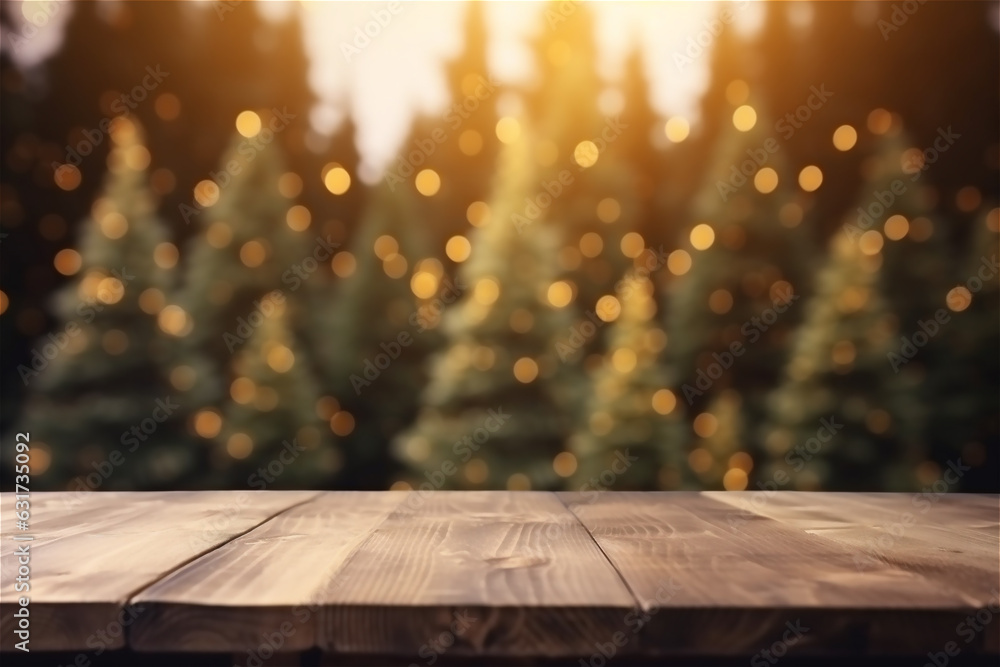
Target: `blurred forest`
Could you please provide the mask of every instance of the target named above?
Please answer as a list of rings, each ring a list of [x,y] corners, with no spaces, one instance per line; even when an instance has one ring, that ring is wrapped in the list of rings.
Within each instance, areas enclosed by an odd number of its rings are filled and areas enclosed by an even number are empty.
[[[998,291],[1000,100],[996,3],[926,3],[885,39],[894,3],[815,2],[809,24],[794,21],[798,2],[768,2],[763,27],[749,36],[726,28],[710,44],[711,74],[696,123],[661,116],[650,106],[644,61],[637,51],[614,82],[597,75],[593,13],[582,3],[550,27],[539,4],[535,85],[489,92],[523,100],[523,114],[501,115],[493,103],[480,104],[440,141],[441,116],[420,117],[383,182],[368,186],[359,177],[354,125],[349,116],[330,139],[310,130],[307,111],[315,104],[297,9],[285,20],[264,19],[253,8],[226,2],[226,15],[180,2],[77,2],[58,53],[28,72],[0,54],[0,170],[2,390],[0,438],[31,432],[33,488],[78,490],[244,488],[776,489],[1000,491],[1000,295]],[[446,66],[453,101],[487,97],[486,18],[480,2],[466,8],[463,54]],[[153,63],[170,74],[123,115],[122,96],[155,71]],[[600,100],[610,86],[621,106],[609,114]],[[7,41],[15,29],[5,3],[0,18]],[[93,146],[93,156],[74,159],[65,147]],[[12,448],[5,448],[3,481],[12,480]]]

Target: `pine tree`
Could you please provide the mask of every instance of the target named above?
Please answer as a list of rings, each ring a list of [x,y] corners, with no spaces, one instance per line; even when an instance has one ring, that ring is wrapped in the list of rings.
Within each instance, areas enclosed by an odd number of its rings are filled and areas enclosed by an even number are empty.
[[[914,470],[921,457],[902,441],[899,431],[910,412],[913,396],[893,370],[889,355],[894,349],[899,321],[889,311],[879,283],[883,256],[870,246],[863,249],[843,233],[833,237],[831,255],[818,277],[816,294],[806,306],[806,317],[796,337],[782,386],[770,397],[772,421],[765,438],[773,460],[758,467],[760,479],[774,479],[779,470],[790,476],[791,488],[839,490],[910,490],[915,485]]]
[[[329,428],[317,414],[318,390],[307,364],[288,325],[286,303],[272,294],[264,297],[272,302],[274,310],[251,335],[245,346],[234,354],[231,365],[230,397],[225,400],[220,411],[221,423],[212,457],[220,474],[213,482],[224,485],[243,479],[249,488],[322,488],[328,486],[342,463],[340,451],[330,443]]]
[[[357,264],[352,274],[340,279],[325,304],[316,304],[316,325],[325,340],[319,347],[325,372],[325,392],[338,398],[340,409],[353,416],[355,427],[344,439],[351,478],[344,483],[365,488],[385,488],[389,441],[412,422],[417,410],[421,389],[427,384],[426,359],[441,339],[436,329],[444,299],[454,299],[454,282],[444,277],[441,261],[431,258],[423,235],[426,226],[419,218],[409,190],[382,185],[369,197],[369,204],[349,251]]]
[[[322,265],[329,262],[337,248],[330,235],[316,232],[311,212],[280,193],[279,180],[285,170],[277,142],[265,142],[263,133],[246,137],[236,135],[212,182],[199,187],[199,232],[189,246],[185,287],[175,306],[179,323],[173,333],[182,339],[173,373],[184,378],[185,399],[195,413],[191,426],[200,437],[211,440],[217,436],[219,424],[199,429],[198,417],[204,410],[218,414],[220,405],[229,400],[232,383],[240,377],[233,372],[232,356],[244,349],[258,330],[280,311],[284,328],[291,332],[296,365],[314,375],[316,370],[306,348],[298,344],[308,323],[304,313],[311,305],[308,284],[321,280]],[[252,456],[241,464],[216,457],[210,463],[231,465],[229,484],[246,486],[242,466],[256,468],[271,461],[268,447],[253,448]],[[320,446],[328,442],[329,434],[324,431]],[[260,121],[265,128],[269,120],[265,115]],[[214,479],[226,472],[211,473]]]
[[[669,317],[670,355],[678,370],[680,398],[699,412],[719,392],[730,387],[742,396],[748,450],[755,458],[761,451],[754,434],[764,414],[763,395],[775,386],[787,354],[787,340],[802,317],[800,297],[810,291],[812,244],[804,218],[809,201],[792,190],[790,171],[760,103],[755,101],[756,121],[745,132],[736,128],[736,120],[749,124],[746,115],[734,119],[720,137],[712,168],[693,204],[686,238],[681,247],[690,268],[678,262],[680,275],[671,282]]]
[[[518,222],[525,197],[537,181],[528,132],[522,128],[520,140],[504,146],[492,201],[490,221],[473,232],[471,257],[462,265],[456,282],[467,287],[460,302],[447,311],[443,323],[448,348],[431,362],[431,382],[423,394],[423,406],[416,425],[393,443],[398,456],[416,471],[417,484],[454,487],[493,488],[555,488],[560,481],[553,468],[554,457],[563,452],[571,421],[571,401],[566,377],[573,369],[561,363],[554,347],[559,336],[566,336],[572,322],[565,294],[559,294],[558,307],[546,302],[548,293],[569,291],[569,285],[559,281],[553,261],[558,242],[556,227],[541,219],[523,225]]]
[[[218,402],[225,394],[226,381],[224,369],[231,355],[245,344],[254,328],[268,316],[264,296],[277,288],[289,302],[289,326],[296,331],[306,291],[300,288],[318,274],[321,262],[328,262],[336,248],[329,236],[312,232],[311,213],[279,192],[279,179],[285,171],[277,144],[261,142],[259,136],[245,138],[236,134],[214,180],[199,188],[202,208],[198,217],[199,233],[189,245],[185,288],[179,299],[191,332],[183,334],[198,378],[194,386],[194,402],[206,405]]]
[[[998,293],[997,262],[1000,251],[1000,208],[983,209],[976,219],[964,258],[955,266],[954,285],[939,307],[946,308],[947,317],[939,331],[906,367],[920,360],[927,371],[919,375],[925,417],[923,421],[929,448],[929,460],[937,464],[936,472],[928,476],[936,480],[952,461],[973,467],[953,490],[974,492],[994,490],[1000,464],[1000,429],[996,407],[1000,401],[1000,297]],[[927,314],[926,320],[935,320],[936,312]]]
[[[677,446],[675,435],[681,409],[673,392],[667,388],[670,378],[661,353],[667,342],[666,333],[656,325],[656,307],[651,280],[635,276],[630,281],[629,293],[622,298],[620,314],[610,327],[608,353],[590,378],[590,394],[585,415],[586,423],[580,426],[571,441],[570,451],[575,455],[577,467],[571,488],[599,489],[613,485],[614,490],[630,489],[677,488],[687,467],[684,454]]]
[[[66,264],[78,263],[77,278],[56,295],[54,308],[61,325],[36,346],[31,368],[21,366],[22,379],[34,394],[26,410],[25,429],[33,435],[33,447],[51,450],[51,466],[44,477],[59,485],[74,477],[68,488],[80,490],[172,487],[193,463],[189,452],[179,445],[183,440],[176,406],[178,395],[167,383],[164,368],[170,348],[157,325],[157,315],[172,287],[176,248],[167,241],[168,231],[156,212],[156,203],[146,185],[146,168],[151,158],[142,141],[142,133],[136,122],[119,117],[110,132],[112,146],[103,190],[81,228],[80,252]]]

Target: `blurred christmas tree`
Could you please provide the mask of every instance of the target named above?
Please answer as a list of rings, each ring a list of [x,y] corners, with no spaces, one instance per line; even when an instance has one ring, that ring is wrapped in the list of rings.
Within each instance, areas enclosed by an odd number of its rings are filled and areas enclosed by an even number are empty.
[[[409,190],[382,185],[375,189],[348,254],[355,267],[335,284],[333,296],[316,306],[316,326],[323,339],[318,346],[325,371],[325,391],[339,399],[339,416],[332,426],[344,437],[348,466],[353,475],[344,483],[365,488],[384,488],[390,472],[388,442],[415,418],[421,390],[427,382],[426,363],[430,351],[441,342],[436,329],[445,298],[450,301],[457,297],[453,282],[444,278],[442,262],[430,257],[423,234],[426,226],[420,219]]]
[[[556,339],[570,330],[571,285],[558,279],[552,259],[558,246],[557,228],[542,220],[520,225],[514,221],[536,181],[532,144],[525,128],[519,128],[518,139],[504,147],[492,202],[490,221],[474,231],[471,257],[462,266],[457,279],[469,288],[459,303],[447,311],[443,324],[449,347],[431,363],[431,383],[423,394],[424,407],[415,426],[393,443],[398,456],[425,477],[432,487],[553,488],[560,482],[553,468],[553,459],[563,451],[571,421],[570,366],[561,363],[555,349]]]
[[[168,332],[184,339],[171,375],[193,409],[216,408],[229,398],[226,389],[241,376],[233,374],[230,361],[270,318],[281,315],[284,327],[295,337],[306,324],[304,311],[310,306],[304,286],[316,280],[322,266],[329,263],[337,247],[330,236],[314,233],[311,211],[293,201],[277,142],[267,140],[274,117],[247,112],[236,122],[239,130],[213,179],[200,182],[195,193],[200,231],[191,243],[187,263],[186,284],[166,323]],[[199,437],[213,439],[219,432],[211,420],[195,419],[192,424]],[[305,349],[294,344],[296,364],[311,374],[316,370]],[[268,449],[255,447],[244,465],[252,467],[268,461]],[[246,479],[236,469],[231,483],[242,486]]]
[[[955,462],[972,468],[963,475],[959,488],[966,491],[989,491],[995,488],[1000,462],[1000,427],[997,410],[1000,399],[1000,296],[998,292],[998,255],[1000,251],[1000,208],[983,209],[976,219],[966,256],[955,268],[954,285],[938,307],[945,308],[948,319],[941,324],[939,333],[917,352],[913,361],[900,360],[905,370],[919,360],[927,370],[921,386],[923,405],[927,408],[926,433],[932,464],[921,469],[927,473],[921,481],[925,484],[935,481]],[[936,311],[926,313],[925,321],[936,320]]]
[[[669,312],[670,356],[678,367],[680,398],[699,413],[714,394],[729,387],[741,394],[746,428],[743,438],[750,454],[756,458],[762,450],[755,438],[756,428],[764,418],[763,394],[775,385],[786,356],[788,338],[803,316],[799,298],[810,290],[810,267],[814,252],[804,219],[808,201],[791,190],[789,171],[770,123],[759,102],[731,109],[732,121],[720,136],[714,164],[692,206],[692,223],[683,247],[671,254],[671,272],[679,276],[672,281]]]
[[[26,408],[24,429],[31,433],[33,447],[49,454],[48,478],[63,483],[74,476],[71,489],[174,488],[193,463],[188,452],[178,445],[182,422],[178,417],[178,394],[166,382],[165,367],[170,350],[157,325],[157,315],[171,290],[178,248],[167,241],[167,230],[156,214],[156,203],[147,188],[146,171],[151,156],[142,142],[141,130],[134,121],[118,118],[110,131],[112,145],[104,187],[81,231],[80,251],[62,250],[56,258],[56,266],[65,273],[80,276],[58,294],[54,305],[61,325],[35,347],[30,366],[19,367],[25,384],[36,393]]]
[[[651,280],[635,277],[630,280],[629,294],[621,299],[620,312],[609,330],[609,351],[590,379],[590,397],[583,416],[587,420],[572,438],[570,450],[576,459],[564,456],[557,460],[556,472],[570,474],[575,463],[572,489],[635,489],[678,488],[687,469],[685,454],[676,448],[677,415],[680,411],[676,396],[667,386],[669,375],[660,355],[667,343],[667,335],[656,324],[656,308]]]
[[[714,398],[705,411],[695,416],[691,427],[697,437],[688,456],[688,465],[697,478],[696,488],[743,490],[747,488],[748,476],[754,465],[753,458],[745,451],[744,442],[746,428],[743,415],[743,399],[734,389],[724,390]]]
[[[875,490],[894,491],[911,490],[915,484],[914,472],[921,453],[902,444],[899,431],[913,398],[894,372],[887,355],[894,349],[898,322],[889,312],[880,286],[879,271],[884,259],[876,242],[857,243],[843,233],[833,237],[830,259],[817,278],[817,291],[806,307],[806,318],[796,338],[783,383],[771,397],[772,423],[765,440],[773,459],[765,465],[758,465],[760,479],[773,479],[779,470],[790,476],[791,487],[801,489]]]
[[[342,464],[340,453],[330,444],[330,429],[319,416],[319,394],[309,368],[286,322],[287,310],[283,296],[278,292],[264,296],[272,311],[251,335],[245,346],[234,354],[231,366],[230,396],[219,412],[204,410],[195,415],[195,426],[204,434],[219,431],[214,438],[219,447],[212,453],[221,476],[208,482],[214,486],[230,484],[238,478],[251,488],[322,488],[330,485],[334,474]]]

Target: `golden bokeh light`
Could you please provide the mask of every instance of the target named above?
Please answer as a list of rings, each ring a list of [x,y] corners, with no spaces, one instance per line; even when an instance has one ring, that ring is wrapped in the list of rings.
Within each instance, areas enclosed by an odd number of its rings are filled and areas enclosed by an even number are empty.
[[[870,132],[877,135],[885,134],[891,128],[893,120],[890,112],[882,108],[878,108],[871,111],[867,118],[867,126]]]
[[[667,139],[673,143],[679,143],[687,139],[690,133],[690,124],[684,117],[674,116],[667,121],[664,129]]]
[[[215,410],[209,409],[199,411],[195,416],[193,425],[195,431],[200,437],[208,439],[216,437],[221,430],[222,424],[221,416]]]
[[[234,379],[230,386],[230,396],[237,404],[246,405],[253,402],[256,391],[256,385],[249,377],[239,377]]]
[[[112,211],[102,216],[99,220],[99,226],[102,234],[108,238],[113,240],[121,238],[127,233],[129,226],[127,219],[121,214],[116,211]]]
[[[495,132],[498,139],[505,144],[511,144],[519,138],[521,131],[520,124],[514,117],[506,116],[499,119],[495,128]]]
[[[734,303],[732,294],[727,290],[723,289],[719,289],[712,292],[709,298],[709,307],[715,314],[724,314],[730,311]]]
[[[70,276],[76,274],[82,266],[82,258],[79,252],[75,250],[67,248],[59,251],[55,256],[53,263],[56,270],[61,274],[65,276]]]
[[[78,188],[82,181],[82,176],[80,171],[76,166],[68,164],[63,164],[56,169],[54,173],[54,181],[59,188],[65,191],[71,191]]]
[[[856,347],[850,340],[840,340],[835,343],[831,351],[831,358],[834,363],[839,366],[848,366],[854,362],[856,355]]]
[[[249,434],[238,432],[233,434],[227,439],[226,446],[226,451],[228,455],[235,459],[240,460],[245,459],[250,456],[253,450],[253,442]]]
[[[773,169],[769,167],[764,167],[757,172],[754,177],[754,186],[760,193],[767,194],[773,192],[777,187],[779,181],[777,172]]]
[[[590,258],[594,258],[601,254],[604,245],[602,237],[598,234],[594,232],[587,232],[581,238],[579,244],[580,251],[583,256]]]
[[[599,157],[599,151],[595,143],[589,140],[585,140],[577,144],[573,152],[573,159],[576,164],[583,168],[588,168],[593,166],[597,161]]]
[[[834,132],[832,139],[834,147],[840,151],[848,151],[856,145],[858,135],[856,130],[853,126],[845,124],[838,127]]]
[[[564,451],[555,456],[552,464],[554,472],[559,476],[565,478],[569,477],[576,472],[578,465],[575,455],[569,452]]]
[[[312,218],[311,213],[308,208],[302,205],[293,205],[286,213],[285,221],[289,228],[295,231],[305,231],[311,223]]]
[[[216,221],[211,224],[206,231],[206,239],[209,245],[217,249],[225,248],[231,242],[233,234],[232,229],[227,223],[220,221]]]
[[[439,192],[441,185],[441,179],[437,172],[432,169],[423,169],[416,175],[415,182],[416,189],[422,196],[431,197]]]
[[[171,369],[169,376],[169,382],[174,388],[182,391],[186,391],[192,388],[197,383],[197,373],[191,366],[185,365],[180,365]]]
[[[483,305],[491,305],[499,298],[500,292],[500,285],[493,277],[484,277],[477,281],[473,290],[473,299],[477,302]]]
[[[895,214],[887,219],[884,225],[884,231],[885,237],[891,240],[896,241],[903,240],[909,231],[909,221],[903,215]]]
[[[697,250],[706,250],[713,245],[715,238],[715,233],[713,228],[707,223],[701,223],[692,228],[689,236],[691,245]]]
[[[719,424],[718,420],[712,413],[704,412],[697,415],[694,420],[692,426],[695,433],[702,438],[708,438],[713,436],[717,431]]]
[[[181,104],[179,98],[172,93],[163,93],[157,97],[154,103],[154,110],[158,117],[166,121],[170,121],[174,120],[179,116],[181,109]]]
[[[751,472],[754,466],[753,459],[748,453],[740,451],[733,454],[729,459],[728,464],[730,468],[735,468],[743,471],[747,473]]]
[[[725,474],[723,478],[723,487],[728,491],[742,491],[746,489],[748,484],[749,479],[746,472],[738,468],[730,468]]]
[[[467,207],[466,214],[466,218],[470,224],[477,227],[481,227],[487,224],[490,218],[490,208],[485,202],[479,201],[474,201]]]
[[[6,293],[2,290],[0,290],[0,316],[8,309],[9,305],[9,299]]]
[[[562,308],[566,306],[572,301],[573,295],[573,290],[569,283],[565,281],[556,281],[549,285],[546,295],[549,304],[557,308]]]
[[[293,352],[286,346],[278,344],[270,347],[266,353],[266,364],[273,370],[278,373],[286,373],[294,366],[295,360]]]
[[[163,242],[154,247],[153,259],[157,266],[163,269],[169,269],[175,267],[179,259],[179,250],[173,243],[167,242]]]
[[[193,193],[194,199],[199,206],[206,208],[213,206],[219,200],[220,194],[220,188],[213,180],[205,179],[196,184]]]
[[[961,312],[967,309],[971,303],[972,299],[972,295],[969,289],[964,286],[958,286],[950,289],[946,296],[946,304],[949,309],[954,312]]]
[[[618,318],[621,312],[621,303],[614,295],[605,295],[599,298],[595,306],[595,311],[599,319],[605,322],[613,322]]]
[[[351,177],[348,171],[338,164],[332,163],[324,167],[323,181],[324,185],[329,192],[335,195],[341,195],[345,193],[350,189],[351,183]]]
[[[863,233],[858,240],[858,246],[862,253],[869,256],[873,256],[881,252],[884,244],[884,240],[882,234],[875,230],[870,230]]]
[[[688,464],[693,471],[700,474],[708,472],[712,468],[713,462],[711,454],[706,450],[702,448],[696,448],[689,453],[688,460]]]
[[[457,235],[448,239],[445,248],[446,255],[454,262],[459,263],[466,261],[471,254],[471,243],[464,235]]]
[[[680,276],[686,274],[690,269],[692,265],[692,256],[685,250],[679,249],[670,253],[667,260],[667,268],[673,275]]]
[[[180,306],[174,305],[167,305],[161,309],[157,316],[157,320],[159,328],[166,333],[175,336],[181,336],[185,335],[189,328],[189,323],[187,314]]]
[[[297,174],[293,172],[286,172],[281,175],[278,180],[278,188],[279,192],[282,196],[290,199],[298,196],[302,192],[303,186],[302,178]]]
[[[483,139],[480,133],[475,130],[468,129],[459,134],[458,144],[460,151],[467,156],[476,156],[482,149],[483,143]]]
[[[673,412],[677,404],[677,399],[675,394],[671,390],[663,388],[658,390],[653,394],[651,403],[654,411],[661,415],[667,415]]]
[[[626,347],[617,348],[612,354],[611,359],[611,364],[615,371],[622,374],[630,372],[635,369],[637,362],[637,355],[633,349]]]
[[[343,437],[349,435],[355,429],[355,419],[351,413],[343,410],[334,414],[330,421],[330,428],[334,434]]]
[[[383,262],[383,270],[388,277],[395,279],[403,277],[407,271],[408,263],[405,257],[400,254],[396,253],[387,257]]]
[[[438,277],[428,271],[416,271],[411,278],[410,287],[412,292],[417,298],[428,299],[434,296],[438,288]]]
[[[539,369],[537,362],[533,359],[529,357],[520,357],[514,364],[513,369],[513,373],[516,379],[521,383],[528,384],[537,378]]]
[[[598,219],[605,223],[612,223],[618,220],[621,214],[621,207],[618,201],[613,198],[605,198],[598,203],[596,212]]]
[[[749,105],[742,105],[733,112],[732,119],[733,124],[736,129],[742,132],[746,132],[753,128],[757,121],[757,115],[755,109]]]
[[[823,181],[823,172],[818,166],[810,165],[803,168],[800,172],[798,178],[799,185],[805,192],[812,192],[818,189],[821,185]]]
[[[257,239],[248,241],[241,246],[239,254],[241,262],[246,266],[250,268],[254,268],[260,266],[265,261],[267,254],[267,250],[264,244]]]
[[[399,253],[399,245],[397,240],[393,236],[385,234],[378,237],[373,244],[373,250],[375,255],[380,259],[384,261],[393,255]]]
[[[341,278],[346,278],[352,275],[356,269],[357,265],[357,261],[353,254],[348,251],[343,251],[336,254],[331,261],[331,268],[335,275]]]
[[[624,256],[633,259],[640,256],[645,251],[645,241],[639,233],[635,232],[629,232],[622,237],[620,244],[621,251]]]
[[[253,111],[245,110],[238,114],[235,124],[236,128],[240,135],[246,138],[251,138],[259,134],[262,128],[262,124],[260,116]]]
[[[121,280],[116,277],[110,276],[101,279],[97,286],[97,294],[98,300],[109,305],[117,303],[124,297],[124,285]]]

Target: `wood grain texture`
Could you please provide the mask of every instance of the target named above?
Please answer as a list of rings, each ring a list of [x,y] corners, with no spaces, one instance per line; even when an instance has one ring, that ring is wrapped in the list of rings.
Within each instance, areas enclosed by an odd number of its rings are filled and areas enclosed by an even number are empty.
[[[936,651],[955,637],[956,626],[977,601],[920,571],[883,560],[857,566],[857,546],[831,539],[815,529],[834,521],[850,523],[860,508],[835,494],[772,493],[764,503],[764,493],[617,493],[586,497],[575,494],[560,495],[580,518],[650,613],[638,639],[644,654],[702,652],[713,646],[719,654],[755,653],[790,635],[789,654],[842,652],[869,653]],[[805,505],[825,513],[795,524],[768,514],[773,498],[781,498],[791,506]],[[992,563],[981,549],[971,558],[984,574]],[[968,528],[975,533],[988,513],[980,506]],[[799,637],[789,631],[788,623],[810,628]],[[910,496],[897,496],[898,504],[912,502]],[[983,648],[979,639],[969,650]]]
[[[34,631],[31,646],[34,651],[94,649],[100,645],[108,649],[124,647],[125,629],[132,624],[141,610],[124,608],[129,597],[180,565],[224,543],[280,511],[314,496],[313,492],[261,492],[239,495],[225,492],[178,492],[132,493],[106,492],[82,494],[60,493],[31,493],[31,554],[30,610]],[[3,648],[9,651],[18,596],[14,590],[17,562],[11,555],[18,543],[4,538],[0,552],[2,575],[0,618]],[[0,510],[5,518],[13,514],[14,494],[0,494]]]
[[[347,558],[407,497],[406,492],[328,492],[291,509],[166,576],[133,598],[132,603],[146,609],[131,632],[131,645],[138,650],[236,651],[257,649],[264,644],[280,644],[280,651],[305,650],[315,647],[319,593],[330,594],[343,580],[335,577]]]
[[[464,656],[569,656],[593,652],[595,641],[604,641],[623,629],[623,619],[636,605],[635,599],[585,529],[553,494],[534,492],[415,492],[352,555],[338,576],[339,586],[324,592],[320,644],[327,651],[400,655],[423,663],[433,655]]]

